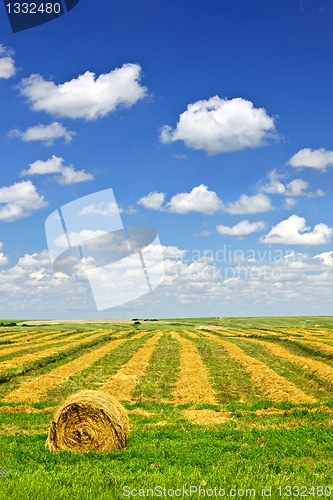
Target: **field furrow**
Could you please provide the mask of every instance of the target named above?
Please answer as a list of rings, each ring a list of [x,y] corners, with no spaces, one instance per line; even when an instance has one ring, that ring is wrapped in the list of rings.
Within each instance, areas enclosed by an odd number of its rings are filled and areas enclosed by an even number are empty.
[[[172,337],[180,343],[180,376],[174,394],[174,402],[177,404],[217,404],[216,395],[210,383],[207,370],[195,345],[189,340],[182,337],[176,332],[172,332]]]
[[[231,342],[219,339],[214,335],[206,332],[205,336],[218,343],[224,347],[228,354],[239,362],[251,376],[253,382],[258,385],[263,394],[273,401],[277,402],[288,401],[294,403],[312,403],[316,401],[313,397],[309,396],[292,383],[285,378],[277,374],[276,372],[260,361],[248,355],[238,346]]]
[[[78,358],[55,369],[48,373],[39,376],[31,381],[24,382],[16,389],[3,398],[3,401],[8,402],[37,402],[44,398],[51,389],[62,384],[72,376],[77,373],[91,366],[97,361],[114,350],[121,345],[128,341],[128,339],[118,339],[108,343],[102,347],[94,350]],[[133,338],[139,338],[137,336]]]
[[[109,393],[114,397],[120,400],[131,400],[133,393],[138,382],[144,376],[150,360],[155,350],[157,344],[163,333],[159,332],[149,339],[147,341],[144,346],[139,349],[126,364],[122,366],[118,372],[108,381],[100,389]]]

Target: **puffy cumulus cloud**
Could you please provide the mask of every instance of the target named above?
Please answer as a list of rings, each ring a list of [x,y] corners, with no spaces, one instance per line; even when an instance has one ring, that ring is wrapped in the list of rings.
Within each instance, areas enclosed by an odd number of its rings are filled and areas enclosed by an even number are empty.
[[[42,195],[38,193],[36,188],[31,181],[22,181],[14,184],[10,186],[0,187],[0,221],[11,222],[30,215],[35,211],[47,206],[47,203]]]
[[[322,223],[316,224],[311,232],[311,228],[307,227],[305,218],[296,215],[292,215],[287,219],[282,221],[272,228],[267,235],[266,235],[260,240],[264,243],[272,244],[303,245],[320,245],[329,243],[332,237],[333,229]]]
[[[17,70],[15,66],[15,62],[13,58],[13,54],[11,50],[5,46],[4,45],[0,45],[0,79],[8,79],[14,76],[15,75]]]
[[[316,191],[309,191],[309,183],[301,179],[295,179],[287,183],[280,182],[283,176],[276,171],[277,170],[272,170],[268,175],[270,182],[264,185],[260,184],[258,186],[258,191],[269,194],[277,194],[284,195],[288,197],[303,197],[312,198],[324,196],[325,192],[321,189],[317,189]],[[291,203],[288,205],[291,206]]]
[[[185,214],[191,212],[195,212],[207,214],[213,214],[222,210],[224,206],[222,201],[214,191],[210,191],[206,185],[202,184],[193,188],[191,192],[187,193],[179,193],[173,196],[168,204],[168,211],[179,214]]]
[[[154,210],[162,210],[165,200],[165,193],[159,192],[150,192],[149,194],[141,198],[137,203],[145,208],[151,209]]]
[[[308,148],[304,148],[291,157],[287,164],[293,167],[300,168],[306,167],[320,170],[325,171],[329,166],[333,165],[333,152],[322,148],[315,150]]]
[[[50,266],[50,259],[49,254],[47,250],[44,250],[39,253],[27,254],[26,254],[22,257],[19,258],[17,265],[22,268],[34,268],[42,266],[42,267],[46,267]]]
[[[75,135],[75,132],[69,130],[60,123],[58,122],[54,122],[48,125],[39,124],[35,126],[27,128],[25,131],[21,131],[18,129],[11,130],[8,135],[11,137],[18,137],[27,142],[39,141],[44,143],[49,146],[53,144],[56,139],[63,139],[66,143],[70,143]]]
[[[57,181],[59,184],[66,185],[83,182],[90,181],[94,179],[93,175],[83,170],[78,171],[76,170],[71,166],[67,167],[63,166],[61,170],[61,175],[57,177]]]
[[[327,266],[332,267],[333,265],[333,251],[328,251],[330,252],[324,252],[315,256],[314,255],[314,259],[318,259],[324,264]]]
[[[264,194],[259,193],[251,196],[242,194],[239,199],[234,202],[228,203],[226,207],[226,211],[231,214],[250,214],[266,212],[274,209],[273,208],[270,198]]]
[[[251,223],[247,220],[244,220],[233,226],[218,225],[216,228],[218,233],[221,235],[226,235],[238,237],[246,236],[248,235],[265,229],[266,225],[263,221],[260,221]]]
[[[67,82],[60,84],[45,80],[42,76],[35,74],[22,80],[19,87],[21,95],[27,98],[33,110],[46,112],[52,115],[76,119],[81,118],[88,120],[94,120],[105,116],[122,106],[130,107],[147,95],[147,89],[139,83],[141,78],[141,66],[136,64],[127,64],[108,73],[97,76],[89,71]]]
[[[45,161],[41,160],[38,160],[30,164],[29,169],[21,171],[21,176],[43,175],[50,174],[54,174],[59,173],[60,175],[56,177],[57,183],[70,185],[71,184],[89,181],[94,179],[93,175],[83,170],[77,171],[71,166],[65,166],[63,158],[53,155],[51,158]]]
[[[276,135],[274,119],[268,115],[264,108],[255,108],[252,102],[241,98],[236,98],[229,100],[215,96],[207,100],[201,100],[187,106],[187,110],[181,114],[175,129],[167,125],[162,127],[160,137],[161,142],[166,144],[181,140],[190,148],[197,150],[203,150],[212,155],[220,153],[240,150],[246,148],[254,148],[264,145],[268,138]]]

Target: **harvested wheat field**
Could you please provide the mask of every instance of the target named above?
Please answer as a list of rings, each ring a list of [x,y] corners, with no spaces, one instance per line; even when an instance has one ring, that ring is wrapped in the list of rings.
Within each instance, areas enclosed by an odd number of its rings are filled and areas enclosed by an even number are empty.
[[[282,328],[277,319],[207,319],[201,320],[172,320],[134,324],[122,322],[116,323],[54,324],[36,329],[9,332],[0,330],[0,457],[6,468],[20,481],[15,471],[30,470],[34,454],[45,469],[39,471],[45,483],[45,470],[62,465],[66,479],[71,470],[82,479],[81,467],[92,484],[97,477],[99,484],[111,491],[110,498],[120,498],[124,479],[140,468],[140,477],[153,486],[157,480],[162,484],[172,468],[174,481],[189,468],[195,475],[209,464],[213,472],[205,471],[211,485],[226,469],[234,481],[242,464],[248,463],[252,473],[242,479],[245,485],[262,474],[272,479],[290,465],[288,477],[305,485],[312,469],[316,477],[330,477],[333,461],[331,457],[333,420],[333,362],[332,329],[325,327],[317,318],[318,327],[305,328],[292,326]],[[288,459],[278,459],[281,448],[288,451]],[[132,488],[137,488],[140,480],[136,477]],[[316,469],[315,455],[321,469]],[[0,497],[2,483],[0,465]],[[263,472],[264,463],[269,464]]]

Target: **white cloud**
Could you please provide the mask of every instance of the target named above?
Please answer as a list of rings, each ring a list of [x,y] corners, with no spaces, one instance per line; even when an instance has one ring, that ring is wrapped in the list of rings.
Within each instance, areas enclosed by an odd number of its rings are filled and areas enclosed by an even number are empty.
[[[287,163],[289,165],[293,167],[303,167],[314,168],[319,170],[324,171],[330,166],[333,165],[333,152],[322,148],[315,150],[308,148],[304,148],[296,153]]]
[[[15,62],[12,56],[12,51],[3,45],[0,45],[0,79],[8,79],[14,76],[17,70],[15,66]]]
[[[320,254],[313,257],[314,259],[318,259],[319,260],[325,265],[331,267],[333,267],[333,251],[328,251],[330,252],[324,252]]]
[[[286,188],[285,186],[280,180],[282,176],[274,169],[268,174],[270,181],[268,184],[258,186],[258,190],[261,192],[269,194],[285,194]]]
[[[275,244],[284,244],[317,245],[326,244],[330,242],[333,233],[333,229],[322,223],[316,224],[311,232],[311,228],[307,227],[305,218],[296,215],[292,215],[287,219],[282,221],[272,228],[267,235],[266,235],[260,240],[264,243]]]
[[[302,253],[289,253],[285,259],[281,250],[248,251],[250,256],[255,251],[255,258],[246,258],[247,250],[243,261],[238,260],[238,250],[235,249],[233,256],[223,261],[216,255],[216,260],[207,259],[204,254],[198,259],[195,252],[188,252],[175,247],[164,247],[165,267],[167,275],[166,284],[160,286],[157,293],[152,293],[125,306],[112,309],[112,318],[149,317],[238,316],[240,310],[244,316],[272,315],[317,315],[330,314],[333,288],[333,266],[325,264],[322,258],[313,257]],[[72,275],[53,271],[45,252],[24,255],[15,266],[5,269],[0,269],[0,315],[8,317],[34,318],[36,309],[40,318],[71,319],[75,317],[84,319],[93,318],[110,317],[110,311],[106,311],[104,317],[97,313],[87,280],[81,279],[85,276],[77,265]]]
[[[84,182],[93,180],[94,178],[93,174],[88,173],[83,170],[77,171],[72,167],[71,166],[67,167],[63,166],[61,171],[61,175],[57,177],[57,181],[59,184],[68,185],[76,183]]]
[[[295,206],[297,204],[297,200],[294,198],[286,198],[284,202],[284,208],[286,208],[288,210],[292,210]]]
[[[132,215],[138,211],[135,208],[131,207],[124,209],[115,202],[105,203],[107,202],[102,202],[97,204],[93,203],[85,207],[80,211],[80,215],[100,215],[113,218],[115,215],[125,213],[129,215]]]
[[[93,175],[83,170],[77,171],[71,166],[65,166],[63,158],[54,155],[49,159],[45,161],[38,160],[30,164],[28,169],[21,172],[21,176],[39,175],[54,174],[59,173],[60,175],[56,177],[56,181],[60,184],[67,185],[82,182],[89,181],[94,179]]]
[[[222,201],[214,191],[210,191],[206,185],[202,184],[193,188],[191,192],[187,193],[179,193],[172,197],[168,205],[168,211],[179,214],[185,214],[191,212],[195,212],[207,214],[213,214],[222,210],[224,205]]]
[[[290,197],[302,197],[312,198],[324,196],[325,194],[324,190],[318,189],[313,192],[309,191],[309,183],[301,179],[295,179],[286,184],[280,181],[284,177],[275,170],[272,170],[268,175],[270,181],[268,184],[262,185],[259,184],[258,189],[261,192],[271,194],[279,194],[284,195]],[[291,205],[291,202],[288,203]]]
[[[20,267],[25,268],[31,268],[40,267],[38,266],[46,267],[50,266],[50,259],[48,251],[45,250],[39,253],[27,254],[26,253],[23,257],[19,258],[17,265]]]
[[[156,210],[161,210],[164,208],[162,208],[164,204],[165,198],[165,193],[159,192],[150,192],[149,194],[141,198],[137,203],[142,206],[149,209]]]
[[[8,264],[8,258],[4,253],[0,252],[0,266],[4,266]]]
[[[165,193],[159,192],[152,192],[140,199],[137,203],[147,208],[155,210],[166,211],[179,214],[185,214],[191,212],[201,213],[209,215],[221,212],[226,212],[232,214],[251,214],[269,211],[273,209],[270,199],[264,194],[258,194],[250,196],[242,194],[237,201],[225,204],[215,191],[210,191],[206,185],[202,184],[195,187],[189,192],[178,193],[172,197],[168,203],[165,203]]]
[[[37,192],[36,188],[31,181],[23,181],[12,185],[0,188],[0,221],[11,222],[27,216],[39,209],[46,207],[47,203],[42,195]]]
[[[264,222],[260,221],[251,223],[247,220],[244,220],[233,226],[218,225],[216,228],[218,233],[222,235],[226,235],[239,237],[248,235],[259,231],[265,229],[266,225]]]
[[[237,201],[228,203],[226,211],[231,214],[249,214],[260,213],[269,211],[273,209],[270,198],[264,194],[257,194],[250,196],[242,194]]]
[[[24,132],[17,129],[15,129],[9,132],[9,137],[18,137],[26,142],[39,141],[43,142],[49,146],[53,144],[56,139],[64,139],[65,143],[70,143],[75,135],[75,132],[69,130],[58,122],[53,122],[52,124],[46,125],[39,124],[35,126],[27,128]]]
[[[108,73],[97,76],[89,71],[67,82],[58,85],[51,81],[45,80],[41,75],[34,74],[20,82],[20,93],[27,98],[33,110],[38,111],[44,111],[52,115],[73,118],[83,118],[87,120],[93,120],[107,115],[121,106],[130,107],[147,95],[147,88],[140,85],[141,73],[141,67],[136,64],[127,64]]]
[[[76,246],[104,235],[108,233],[102,230],[98,230],[94,231],[94,230],[85,229],[78,232],[70,232],[66,234],[62,234],[55,239],[53,243],[55,247],[62,248],[68,248],[68,237],[72,246]]]
[[[0,266],[4,266],[8,264],[8,257],[2,252],[1,251],[3,248],[3,242],[0,241]]]
[[[264,108],[255,108],[252,102],[242,98],[222,99],[217,95],[207,100],[201,100],[187,106],[187,110],[180,115],[175,130],[167,125],[163,126],[160,137],[162,143],[168,144],[179,140],[184,141],[187,147],[198,150],[203,150],[212,155],[225,152],[258,147],[264,145],[268,138],[272,137],[275,133],[274,119],[268,115]]]

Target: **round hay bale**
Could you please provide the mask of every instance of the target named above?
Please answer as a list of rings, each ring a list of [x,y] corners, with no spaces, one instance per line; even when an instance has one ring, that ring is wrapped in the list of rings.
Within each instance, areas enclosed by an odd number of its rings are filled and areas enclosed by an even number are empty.
[[[62,450],[68,450],[81,453],[83,452],[96,451],[107,453],[117,449],[123,448],[126,444],[129,431],[129,423],[127,414],[125,410],[116,399],[103,392],[89,390],[85,390],[71,396],[55,414],[50,426],[48,438],[46,443],[50,451],[55,452]]]

